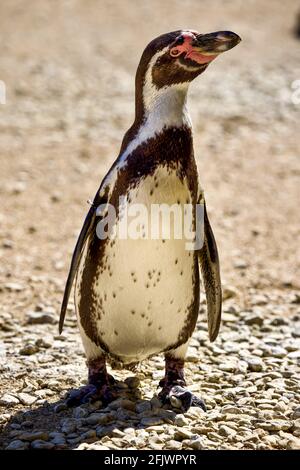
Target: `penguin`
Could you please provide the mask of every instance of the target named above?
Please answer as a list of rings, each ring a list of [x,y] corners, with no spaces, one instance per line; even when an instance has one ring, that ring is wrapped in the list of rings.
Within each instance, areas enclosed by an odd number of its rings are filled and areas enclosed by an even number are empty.
[[[175,404],[185,412],[191,406],[205,407],[204,401],[187,389],[184,373],[185,356],[198,316],[200,297],[200,271],[205,289],[207,302],[208,333],[211,342],[216,339],[220,326],[222,297],[218,250],[207,212],[203,191],[198,182],[198,174],[194,156],[192,126],[187,107],[187,94],[190,83],[203,72],[218,55],[236,46],[241,40],[237,34],[226,30],[202,35],[194,30],[178,30],[160,36],[151,41],[144,50],[136,72],[135,89],[135,120],[124,136],[118,156],[101,183],[87,214],[74,251],[62,303],[59,328],[61,334],[71,288],[75,280],[75,306],[79,329],[87,360],[88,372],[88,384],[70,393],[66,404],[73,406],[98,400],[105,404],[116,398],[115,378],[107,372],[107,362],[129,369],[133,365],[161,352],[165,358],[165,374],[159,385],[161,389],[158,395],[163,404]],[[144,226],[151,222],[149,214],[152,208],[162,205],[169,207],[175,205],[192,207],[190,224],[194,232],[194,249],[187,249],[187,237],[168,236],[159,229],[157,236],[151,237]],[[145,207],[146,214],[140,236],[124,237],[119,229],[124,221],[125,207]],[[202,208],[202,225],[197,224],[197,207]],[[197,230],[202,231],[201,246],[196,244]],[[108,235],[104,229],[110,222],[111,227]],[[114,216],[109,219],[110,208],[114,208]]]

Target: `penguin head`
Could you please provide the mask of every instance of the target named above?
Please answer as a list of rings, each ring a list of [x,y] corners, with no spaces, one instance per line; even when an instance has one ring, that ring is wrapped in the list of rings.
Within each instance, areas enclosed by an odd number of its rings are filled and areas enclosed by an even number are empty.
[[[151,79],[152,83],[157,89],[170,86],[177,84],[190,82],[205,70],[210,63],[220,54],[236,46],[242,40],[238,35],[230,31],[222,31],[205,34],[201,34],[195,31],[187,30],[181,30],[161,35],[150,42],[144,51],[137,72],[137,79],[142,80],[145,84],[146,76]]]

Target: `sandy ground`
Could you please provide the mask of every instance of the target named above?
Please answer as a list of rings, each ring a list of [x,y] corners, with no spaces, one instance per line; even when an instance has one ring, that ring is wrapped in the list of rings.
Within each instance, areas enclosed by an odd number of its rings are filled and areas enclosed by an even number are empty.
[[[181,28],[193,28],[203,32],[230,28],[244,39],[238,47],[222,56],[192,85],[189,102],[194,125],[196,155],[200,178],[205,190],[209,213],[219,248],[224,286],[233,292],[236,312],[248,311],[255,305],[261,305],[262,314],[276,314],[287,319],[291,327],[299,310],[295,297],[299,288],[299,177],[300,109],[293,86],[294,81],[300,79],[300,42],[292,35],[298,3],[292,0],[267,2],[254,0],[202,1],[114,1],[78,0],[14,1],[3,0],[0,6],[0,28],[1,50],[0,78],[6,85],[6,104],[0,104],[0,193],[1,197],[0,220],[0,304],[4,345],[8,344],[8,355],[12,364],[18,361],[16,352],[7,340],[6,319],[10,316],[18,327],[15,335],[21,345],[29,335],[41,332],[23,329],[25,315],[32,310],[46,310],[58,315],[71,254],[87,208],[86,200],[92,198],[102,178],[118,153],[121,138],[133,119],[134,74],[142,49],[151,39],[161,33]],[[16,392],[20,387],[19,379],[13,370],[4,369],[0,387],[1,393]],[[62,377],[56,377],[64,390],[69,387]],[[56,334],[57,324],[48,327],[53,338]],[[10,408],[5,424],[15,414]],[[23,407],[17,404],[14,410],[20,411]],[[79,341],[74,329],[74,341]]]

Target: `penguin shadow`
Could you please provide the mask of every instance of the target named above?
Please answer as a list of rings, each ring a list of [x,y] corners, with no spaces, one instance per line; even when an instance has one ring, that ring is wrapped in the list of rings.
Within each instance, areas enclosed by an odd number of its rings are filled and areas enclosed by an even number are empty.
[[[106,406],[100,402],[86,403],[76,407],[67,407],[66,399],[71,390],[62,398],[54,402],[45,402],[39,406],[24,410],[19,410],[12,414],[2,431],[0,448],[5,448],[13,441],[25,441],[24,449],[75,449],[82,444],[91,444],[95,442],[105,446],[113,438],[124,438],[125,442],[122,448],[137,446],[134,442],[135,436],[132,430],[139,430],[148,428],[153,426],[173,424],[176,415],[183,412],[169,405],[162,405],[156,394],[150,399],[142,399],[140,389],[136,386],[126,390],[124,382],[118,382],[116,386],[117,390],[117,398]]]

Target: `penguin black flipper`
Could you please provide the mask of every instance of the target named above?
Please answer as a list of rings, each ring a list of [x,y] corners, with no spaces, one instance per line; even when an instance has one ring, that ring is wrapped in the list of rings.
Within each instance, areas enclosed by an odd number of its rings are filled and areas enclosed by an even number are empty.
[[[73,254],[72,258],[69,272],[65,288],[64,295],[61,308],[59,324],[59,333],[61,334],[63,327],[66,311],[71,290],[76,274],[80,261],[83,250],[86,242],[94,224],[96,216],[96,206],[94,202],[89,210],[78,238]]]
[[[208,217],[205,202],[204,203],[204,234],[203,245],[199,252],[199,259],[201,272],[206,294],[207,304],[207,309],[208,329],[210,341],[213,342],[218,335],[221,321],[222,296],[219,259],[217,247],[213,232]],[[203,205],[203,199],[199,201]]]

